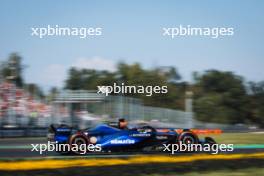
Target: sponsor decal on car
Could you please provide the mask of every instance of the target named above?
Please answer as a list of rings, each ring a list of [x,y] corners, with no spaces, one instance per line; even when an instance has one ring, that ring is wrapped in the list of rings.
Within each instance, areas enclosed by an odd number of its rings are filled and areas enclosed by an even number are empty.
[[[59,128],[58,127],[57,132],[67,132],[71,131],[71,129],[67,128]]]
[[[129,136],[138,137],[148,137],[152,135],[148,133],[136,133],[138,134],[133,134]]]
[[[115,140],[111,140],[110,143],[113,144],[134,144],[135,142],[135,140],[133,140],[127,139],[123,140],[113,139]]]
[[[156,136],[157,139],[160,140],[168,139],[168,136]]]

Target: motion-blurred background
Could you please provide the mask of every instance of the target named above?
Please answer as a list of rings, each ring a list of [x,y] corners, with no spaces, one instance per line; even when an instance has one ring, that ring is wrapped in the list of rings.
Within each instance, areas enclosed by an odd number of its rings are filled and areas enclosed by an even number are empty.
[[[162,1],[140,0],[128,1],[89,1],[85,0],[69,1],[37,1],[1,0],[0,5],[0,175],[141,175],[205,175],[263,175],[264,161],[264,140],[263,136],[264,122],[264,58],[263,37],[264,19],[264,2],[256,0],[250,1],[229,0],[215,1],[178,1],[170,0]],[[192,153],[173,155],[154,153],[154,157],[142,156],[137,161],[137,155],[127,153],[117,154],[107,153],[84,156],[61,156],[55,153],[40,155],[31,151],[30,144],[47,143],[46,136],[50,124],[54,123],[58,124],[63,123],[80,129],[115,120],[125,117],[131,125],[146,124],[156,127],[191,128],[200,129],[222,129],[224,134],[213,136],[218,143],[232,143],[235,148],[235,152],[211,156]],[[216,38],[205,36],[179,36],[172,38],[163,35],[163,28],[174,28],[180,25],[203,28],[234,28],[234,36],[220,36]],[[142,94],[113,94],[106,96],[97,93],[97,86],[111,86],[115,83],[136,86],[168,86],[168,93],[149,96]],[[102,35],[83,38],[76,36],[46,36],[42,38],[31,35],[33,28],[45,28],[49,25],[72,28],[102,28]],[[107,158],[108,162],[99,158]],[[109,165],[116,161],[117,165]],[[97,165],[91,166],[91,161]],[[134,163],[128,163],[131,159]]]
[[[52,123],[65,123],[83,128],[95,121],[103,121],[108,119],[125,118],[133,122],[139,121],[183,128],[218,128],[226,130],[238,129],[245,130],[256,130],[264,126],[264,116],[263,47],[262,29],[264,25],[262,18],[263,14],[263,2],[218,2],[214,3],[207,1],[200,3],[194,1],[189,3],[173,1],[162,2],[140,1],[133,2],[105,1],[98,2],[80,1],[73,3],[69,1],[52,3],[31,1],[27,4],[15,1],[3,1],[0,10],[1,29],[0,36],[1,40],[0,65],[0,114],[0,128],[45,128]],[[224,28],[234,28],[234,36],[220,36],[216,39],[205,36],[178,36],[172,39],[163,35],[163,28],[179,27],[179,25],[195,27]],[[113,85],[113,83],[137,86],[168,86],[168,94],[155,94],[148,96],[141,94],[120,94],[107,97],[97,94],[97,86]],[[32,35],[32,28],[47,28],[47,26],[55,27],[82,28],[101,28],[101,35],[82,38],[75,36],[46,36],[42,38]],[[6,133],[1,130],[0,135],[20,135],[10,131]],[[41,135],[38,133],[29,131],[22,134]],[[250,12],[245,15],[245,11]]]
[[[68,74],[62,89],[55,87],[46,92],[42,90],[41,86],[33,83],[27,83],[23,77],[23,73],[26,69],[22,57],[16,53],[12,53],[8,58],[1,63],[0,112],[1,136],[45,136],[47,127],[53,123],[64,123],[79,128],[85,128],[90,127],[100,122],[109,121],[113,121],[119,118],[126,118],[132,123],[147,123],[156,126],[183,128],[219,128],[223,130],[252,131],[263,128],[264,122],[264,82],[245,82],[242,76],[237,75],[230,71],[208,70],[202,73],[196,72],[193,75],[194,82],[188,82],[181,80],[181,76],[175,67],[158,67],[151,69],[144,69],[139,63],[131,64],[127,64],[123,62],[118,63],[116,71],[112,72],[105,70],[99,71],[95,69],[80,69],[73,67],[68,70]],[[107,96],[98,93],[97,85],[108,85],[112,86],[115,83],[125,83],[125,85],[139,86],[140,85],[147,86],[151,85],[168,86],[168,94],[154,94],[150,97],[145,94],[122,94]]]

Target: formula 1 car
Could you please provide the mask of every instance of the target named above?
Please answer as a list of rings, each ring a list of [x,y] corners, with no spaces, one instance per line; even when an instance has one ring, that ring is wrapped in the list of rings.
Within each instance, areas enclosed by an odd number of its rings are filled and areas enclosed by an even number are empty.
[[[209,137],[205,137],[203,140],[198,138],[197,134],[192,131],[188,129],[176,129],[154,128],[150,126],[144,126],[136,128],[128,129],[119,129],[118,127],[105,124],[101,124],[93,128],[82,130],[76,130],[66,125],[51,125],[49,131],[48,136],[48,140],[55,142],[59,144],[79,145],[83,144],[90,145],[88,144],[100,145],[103,152],[132,151],[137,151],[156,150],[162,148],[163,144],[176,144],[180,142],[184,144],[214,144],[216,143],[213,138]],[[74,153],[79,154],[76,150]],[[68,154],[68,151],[64,152]]]

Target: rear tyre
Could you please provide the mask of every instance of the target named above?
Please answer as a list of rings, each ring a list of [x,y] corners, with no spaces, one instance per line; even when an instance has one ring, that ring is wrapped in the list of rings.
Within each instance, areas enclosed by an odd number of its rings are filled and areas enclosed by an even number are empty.
[[[85,154],[87,153],[87,149],[88,141],[86,138],[81,135],[76,135],[78,136],[73,136],[71,140],[70,147],[71,145],[71,152],[78,155]]]

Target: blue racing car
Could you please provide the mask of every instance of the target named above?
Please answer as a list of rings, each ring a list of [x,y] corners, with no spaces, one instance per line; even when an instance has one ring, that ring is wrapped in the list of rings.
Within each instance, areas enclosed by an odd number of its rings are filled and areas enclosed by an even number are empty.
[[[188,129],[176,129],[154,128],[150,126],[143,126],[135,128],[130,129],[121,127],[120,122],[116,125],[110,124],[101,124],[93,128],[81,130],[76,130],[66,125],[51,125],[49,131],[48,136],[48,140],[55,142],[59,144],[69,144],[70,146],[75,145],[79,146],[83,144],[87,145],[92,144],[96,145],[100,145],[101,151],[105,152],[120,151],[140,151],[157,150],[162,148],[163,144],[176,144],[180,142],[184,144],[214,144],[215,142],[212,138],[206,137],[202,140],[198,138],[198,137],[195,133]],[[74,153],[79,154],[79,151],[75,151]]]

